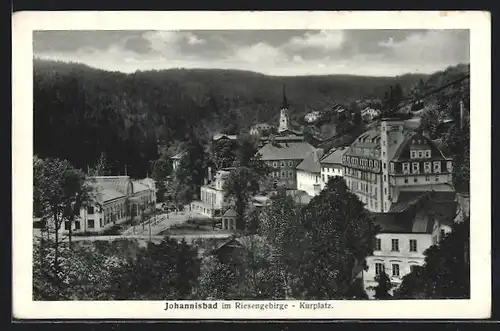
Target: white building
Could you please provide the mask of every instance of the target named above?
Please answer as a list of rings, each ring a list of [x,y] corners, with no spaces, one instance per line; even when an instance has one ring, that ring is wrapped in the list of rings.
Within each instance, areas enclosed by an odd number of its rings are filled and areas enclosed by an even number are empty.
[[[326,185],[331,177],[338,176],[342,177],[343,175],[342,157],[347,150],[347,147],[341,147],[337,148],[333,148],[320,159],[321,173],[320,171],[321,181],[321,190],[323,190]]]
[[[363,120],[369,122],[371,122],[375,117],[380,116],[380,110],[372,109],[374,108],[367,107],[361,111],[361,115]]]
[[[183,153],[177,153],[177,154],[171,157],[173,170],[175,172],[178,168],[180,164]]]
[[[375,223],[381,227],[381,232],[376,237],[373,255],[366,258],[367,270],[363,271],[363,278],[365,290],[371,298],[374,294],[373,287],[377,286],[375,278],[380,272],[385,271],[394,286],[391,293],[400,285],[404,276],[411,272],[414,266],[422,266],[425,262],[424,251],[432,245],[438,244],[446,232],[451,232],[451,225],[458,212],[458,205],[455,192],[409,192],[404,194],[404,202],[400,202],[400,212],[388,213],[378,213],[375,217]]]
[[[297,189],[306,192],[310,197],[315,196],[319,194],[321,190],[321,179],[320,174],[321,172],[320,159],[323,154],[323,149],[317,149],[312,152],[296,167],[297,175]]]
[[[315,122],[321,117],[321,113],[318,111],[312,111],[307,114],[306,114],[304,118],[306,122],[311,123]]]
[[[135,219],[141,217],[141,213],[148,213],[154,210],[156,203],[156,188],[154,180],[147,178],[140,180],[131,180],[129,176],[99,176],[89,178],[89,183],[94,189],[95,198],[92,204],[86,207],[80,209],[80,213],[75,219],[72,228],[72,232],[100,232],[113,225],[122,223],[129,219]],[[63,233],[69,232],[69,222],[67,222],[59,229]]]
[[[249,132],[251,135],[260,136],[266,133],[269,134],[272,129],[271,125],[270,125],[267,123],[260,123],[251,127]]]
[[[193,201],[190,206],[192,211],[193,211],[207,217],[212,217],[221,216],[221,211],[229,205],[224,200],[224,186],[226,178],[230,175],[231,168],[224,168],[217,171],[217,172],[213,181],[211,177],[211,169],[209,168],[208,180],[205,185],[201,186],[200,193],[200,200]]]

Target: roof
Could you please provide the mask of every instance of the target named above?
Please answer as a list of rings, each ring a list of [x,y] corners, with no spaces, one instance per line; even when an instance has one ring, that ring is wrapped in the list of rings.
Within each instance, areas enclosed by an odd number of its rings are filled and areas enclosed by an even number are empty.
[[[391,205],[390,212],[397,213],[397,212],[401,212],[407,209],[412,206],[416,205],[420,200],[426,196],[429,192],[423,191],[402,191],[399,195],[397,202]]]
[[[348,149],[347,147],[340,147],[338,148],[334,148],[327,153],[326,155],[321,158],[320,163],[335,164],[341,164],[342,162],[342,158],[345,153]]]
[[[142,182],[143,181],[138,180],[134,180],[133,182],[132,180],[133,188],[133,192],[135,193],[149,190],[149,187]]]
[[[171,157],[171,159],[181,159],[184,153],[185,152],[180,152]]]
[[[213,140],[217,140],[225,138],[232,140],[236,140],[237,139],[237,135],[218,134],[216,134],[213,136]]]
[[[436,221],[442,224],[452,224],[456,215],[458,207],[458,202],[454,200],[455,192],[417,192],[401,192],[398,202],[398,205],[404,201],[408,204],[408,208],[391,208],[390,213],[374,213],[375,217],[375,223],[381,227],[381,232],[392,233],[431,233],[433,229],[434,223]],[[409,208],[413,206],[416,208]]]
[[[320,173],[321,171],[321,167],[320,163],[318,159],[315,160],[315,158],[313,154],[307,156],[297,167],[298,170],[301,170],[306,171],[312,173]]]
[[[236,211],[234,211],[234,210],[230,208],[230,209],[227,210],[223,215],[223,216],[228,217],[236,217],[237,215]]]
[[[262,160],[291,160],[302,159],[306,158],[309,154],[315,150],[313,146],[306,142],[290,142],[286,143],[268,143],[257,152],[262,155]]]
[[[446,159],[440,148],[438,148],[435,142],[418,132],[412,132],[406,134],[404,139],[396,151],[393,160],[396,161],[407,161],[412,160],[410,157],[410,149],[414,148],[421,149],[431,149],[431,160]]]

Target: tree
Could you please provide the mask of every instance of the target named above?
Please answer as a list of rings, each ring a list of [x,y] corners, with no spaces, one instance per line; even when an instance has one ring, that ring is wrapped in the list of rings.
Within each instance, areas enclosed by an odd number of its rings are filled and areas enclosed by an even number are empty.
[[[260,215],[259,233],[267,242],[270,247],[270,251],[268,259],[270,266],[265,272],[267,283],[271,282],[275,285],[272,294],[272,298],[283,298],[294,296],[299,294],[295,289],[296,278],[299,277],[299,273],[300,266],[303,262],[304,250],[308,248],[303,246],[304,236],[303,226],[300,212],[294,203],[293,199],[284,193],[279,193],[270,205],[265,207]]]
[[[259,191],[259,177],[254,170],[248,167],[240,166],[230,171],[230,172],[224,184],[225,198],[227,200],[233,200],[235,205],[235,210],[237,214],[236,221],[236,225],[238,229],[244,229],[244,215],[250,201],[250,198]]]
[[[381,271],[375,278],[375,281],[379,284],[373,288],[375,292],[374,296],[376,299],[383,300],[392,298],[392,296],[389,292],[393,287],[393,286],[388,275],[387,275],[385,271]]]
[[[470,218],[466,215],[463,222],[452,224],[452,231],[448,234],[436,245],[431,246],[424,252],[425,258],[425,263],[421,268],[417,268],[411,273],[404,278],[400,289],[396,292],[396,296],[410,298],[441,299],[464,299],[470,297],[470,265],[469,258],[470,228]]]
[[[173,300],[188,299],[194,285],[198,277],[200,265],[197,255],[197,249],[189,245],[185,242],[178,242],[174,239],[166,238],[159,244],[149,243],[147,248],[140,248],[136,257],[129,259],[127,268],[116,281],[115,295],[117,299],[133,299],[164,300],[169,299]]]
[[[210,150],[210,158],[216,169],[226,168],[231,166],[235,160],[234,149],[235,151],[235,143],[231,140],[221,139],[223,140],[214,141],[211,143]]]
[[[95,166],[89,170],[89,176],[108,176],[111,174],[107,159],[106,154],[105,152],[102,152]]]
[[[203,260],[199,282],[199,283],[195,290],[194,296],[203,300],[215,300],[220,299],[228,300],[231,296],[231,289],[235,284],[235,277],[234,273],[229,266],[220,262],[216,256],[211,256]]]
[[[36,205],[40,206],[42,217],[46,220],[48,219],[54,230],[55,238],[54,264],[56,269],[59,267],[59,233],[64,220],[69,218],[73,221],[76,210],[73,206],[82,204],[90,190],[86,187],[85,176],[81,171],[76,169],[66,160],[62,160],[55,158],[40,159],[35,156],[33,165],[34,171],[34,197]]]
[[[319,195],[312,199],[308,206],[303,210],[303,223],[306,230],[306,242],[307,248],[303,249],[304,253],[301,269],[303,294],[309,298],[322,299],[345,298],[351,287],[355,274],[355,270],[365,266],[365,258],[372,253],[372,244],[377,231],[371,215],[364,208],[363,204],[356,195],[350,192],[342,178],[334,177],[328,183],[326,187]]]

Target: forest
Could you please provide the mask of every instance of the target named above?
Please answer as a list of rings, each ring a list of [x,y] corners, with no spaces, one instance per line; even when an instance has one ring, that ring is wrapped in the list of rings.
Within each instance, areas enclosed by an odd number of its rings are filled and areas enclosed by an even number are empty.
[[[111,174],[127,174],[134,177],[143,177],[152,171],[151,163],[158,158],[159,146],[169,146],[176,141],[184,141],[194,132],[207,137],[216,132],[235,133],[247,130],[250,125],[262,121],[277,122],[283,87],[285,85],[292,119],[301,116],[311,109],[320,109],[336,103],[348,104],[353,101],[366,98],[383,97],[389,86],[398,84],[407,92],[421,79],[427,80],[427,75],[411,74],[394,77],[370,77],[339,75],[285,77],[268,76],[252,72],[232,70],[176,69],[127,74],[96,69],[81,64],[58,62],[34,59],[34,153],[41,157],[59,157],[68,160],[78,168],[84,170],[96,163],[102,153],[106,154]]]

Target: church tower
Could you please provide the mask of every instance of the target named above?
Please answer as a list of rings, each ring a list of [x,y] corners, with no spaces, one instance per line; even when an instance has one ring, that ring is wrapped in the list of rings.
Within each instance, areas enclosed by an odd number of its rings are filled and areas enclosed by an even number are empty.
[[[285,87],[283,84],[283,102],[281,108],[280,115],[280,119],[278,131],[280,133],[284,131],[289,130],[289,126],[288,107],[288,103],[286,98]]]

